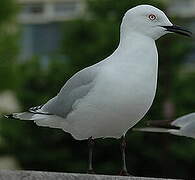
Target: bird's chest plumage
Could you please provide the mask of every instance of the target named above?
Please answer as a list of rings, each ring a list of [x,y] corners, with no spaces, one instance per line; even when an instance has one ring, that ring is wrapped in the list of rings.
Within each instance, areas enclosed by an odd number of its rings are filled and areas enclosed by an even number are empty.
[[[136,71],[132,70],[131,71],[127,68],[124,68],[117,72],[113,73],[115,70],[115,68],[111,68],[103,71],[96,81],[96,85],[90,93],[86,96],[84,101],[79,104],[77,110],[79,113],[85,125],[92,127],[89,129],[96,129],[97,134],[94,134],[95,131],[90,131],[89,134],[94,137],[119,137],[123,134],[127,132],[128,129],[132,127],[143,117],[150,107],[153,101],[155,95],[156,87],[156,74],[151,70],[146,69],[141,71],[136,68]],[[82,124],[74,126],[81,128]],[[146,72],[150,70],[150,73]]]
[[[102,99],[102,104],[106,105],[110,108],[114,107],[116,112],[118,107],[120,112],[124,111],[129,112],[129,108],[137,110],[143,111],[148,108],[151,104],[154,98],[156,89],[157,73],[157,61],[155,61],[152,64],[144,63],[143,62],[141,66],[139,63],[124,63],[114,64],[112,68],[112,66],[107,66],[110,68],[105,68],[102,72],[98,80],[97,79],[99,85],[97,89],[96,89],[98,94],[102,94],[103,98]],[[123,110],[120,108],[123,107]]]
[[[89,134],[93,137],[119,137],[136,124],[146,113],[150,107],[153,101],[155,95],[157,78],[157,55],[156,51],[148,52],[143,56],[142,53],[138,53],[132,58],[131,54],[128,54],[122,57],[118,60],[112,56],[112,61],[107,60],[94,81],[94,86],[86,96],[82,100],[78,102],[73,114],[69,118],[74,127],[79,127],[80,130],[83,125],[83,130],[85,131],[86,135],[90,137]],[[78,123],[75,119],[76,114],[82,119],[82,123]],[[91,127],[90,128],[89,132],[86,132],[85,126]],[[144,61],[140,59],[144,57]],[[117,54],[116,57],[120,57]],[[94,128],[97,131],[93,131]]]

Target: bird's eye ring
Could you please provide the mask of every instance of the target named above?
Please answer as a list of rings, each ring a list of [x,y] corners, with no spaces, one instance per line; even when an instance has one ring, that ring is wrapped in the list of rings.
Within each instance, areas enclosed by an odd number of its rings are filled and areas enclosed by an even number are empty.
[[[148,16],[151,21],[155,20],[156,18],[157,17],[153,14],[151,14]]]

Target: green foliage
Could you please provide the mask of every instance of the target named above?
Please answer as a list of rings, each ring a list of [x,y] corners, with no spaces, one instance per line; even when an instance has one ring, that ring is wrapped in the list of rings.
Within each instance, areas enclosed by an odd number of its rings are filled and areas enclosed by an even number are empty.
[[[173,95],[174,101],[176,105],[178,113],[178,116],[184,115],[185,114],[190,113],[195,111],[195,98],[194,94],[195,90],[195,85],[192,83],[195,82],[195,72],[191,72],[185,73],[187,72],[182,72],[178,75],[177,73],[177,77],[174,84],[174,89],[176,90],[174,94]]]
[[[57,94],[60,89],[68,79],[72,73],[72,71],[70,67],[69,62],[56,59],[51,59],[48,63],[48,65],[43,64],[40,58],[36,57],[35,57],[30,60],[26,61],[25,61],[19,65],[17,70],[18,76],[18,83],[19,83],[17,91],[18,92],[18,96],[21,101],[22,102],[24,107],[30,107],[33,105],[39,105],[45,102],[49,99]],[[25,93],[19,93],[21,92],[27,92]]]
[[[4,24],[2,23],[7,23],[8,21],[12,20],[15,14],[16,14],[17,8],[17,7],[14,0],[3,0],[1,1],[0,12],[0,25]]]
[[[11,88],[14,88],[16,84],[12,81],[15,75],[15,68],[16,58],[18,50],[17,37],[17,27],[15,23],[14,22],[14,18],[13,18],[16,13],[16,5],[14,1],[12,0],[3,0],[1,1],[0,10],[0,81],[1,83],[0,90]],[[6,79],[4,78],[7,77]]]

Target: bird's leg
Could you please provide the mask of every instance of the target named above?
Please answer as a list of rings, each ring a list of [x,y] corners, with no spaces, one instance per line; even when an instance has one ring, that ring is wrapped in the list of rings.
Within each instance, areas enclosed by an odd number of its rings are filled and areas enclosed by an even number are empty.
[[[120,146],[121,146],[122,160],[122,169],[120,173],[121,176],[129,176],[130,175],[127,171],[126,162],[125,151],[126,147],[126,143],[125,136],[122,136],[121,139]]]
[[[93,164],[92,160],[93,156],[93,149],[95,144],[93,139],[91,136],[88,140],[89,154],[89,164],[87,173],[90,174],[95,174],[94,170],[93,169],[92,162]]]

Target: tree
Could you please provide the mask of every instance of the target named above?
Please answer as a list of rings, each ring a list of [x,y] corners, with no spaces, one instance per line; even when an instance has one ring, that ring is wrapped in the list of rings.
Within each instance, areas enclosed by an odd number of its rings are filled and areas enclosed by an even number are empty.
[[[14,71],[18,49],[17,44],[17,26],[15,22],[14,15],[15,15],[17,11],[17,7],[14,1],[12,0],[4,0],[1,2],[0,11],[0,80],[1,84],[0,88],[1,90],[15,87],[15,82],[12,82],[12,80],[15,75],[14,76]]]

